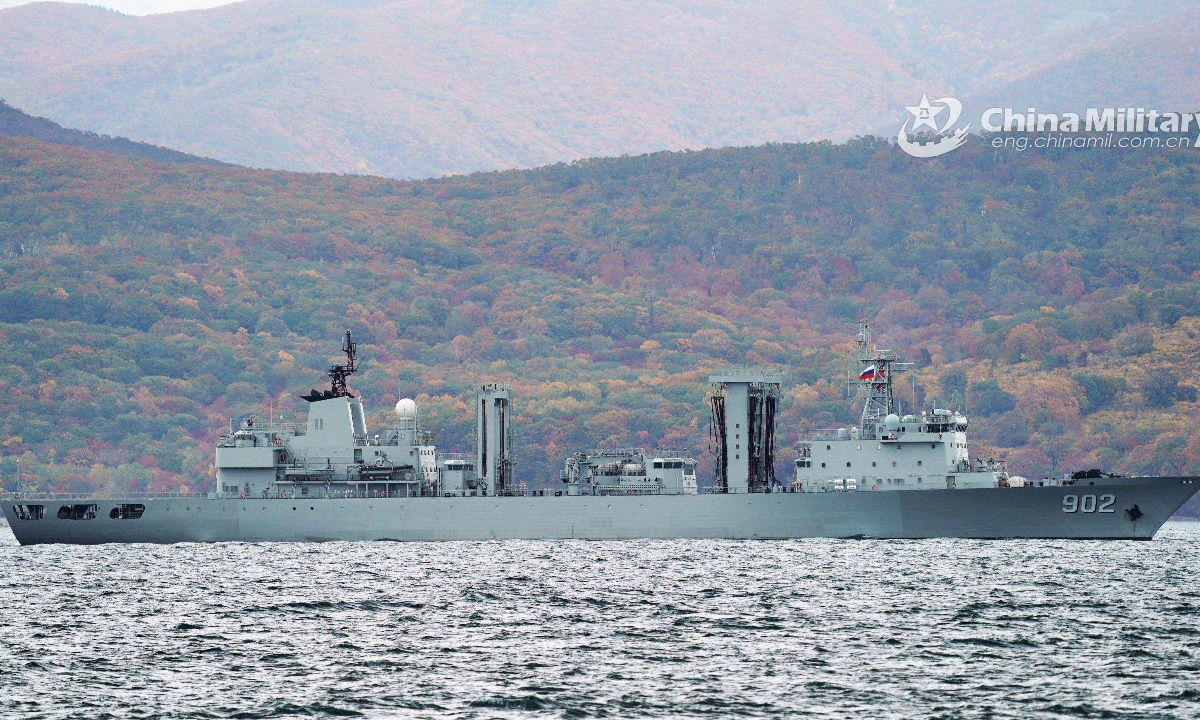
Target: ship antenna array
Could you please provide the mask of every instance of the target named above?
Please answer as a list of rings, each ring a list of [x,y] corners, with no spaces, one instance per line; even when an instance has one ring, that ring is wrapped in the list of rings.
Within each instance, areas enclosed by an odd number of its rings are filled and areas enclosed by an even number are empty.
[[[343,340],[342,349],[346,356],[346,364],[334,364],[328,369],[327,374],[331,379],[333,395],[337,397],[354,397],[349,391],[346,381],[347,377],[358,370],[356,351],[356,343],[352,340],[351,331],[347,328]]]
[[[915,364],[907,362],[901,362],[895,352],[888,350],[882,350],[872,344],[872,333],[867,322],[860,319],[859,326],[860,331],[857,339],[858,349],[856,359],[860,367],[860,373],[854,382],[866,389],[866,398],[863,409],[860,428],[864,438],[872,439],[878,436],[878,428],[888,415],[896,412],[896,404],[893,392],[893,384],[895,376],[913,369]]]

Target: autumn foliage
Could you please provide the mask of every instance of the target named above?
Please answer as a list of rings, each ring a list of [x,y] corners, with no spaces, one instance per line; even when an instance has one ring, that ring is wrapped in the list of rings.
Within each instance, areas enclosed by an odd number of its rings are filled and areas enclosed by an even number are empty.
[[[839,146],[823,143],[646,155],[420,182],[157,163],[20,139],[0,139],[0,381],[3,391],[0,437],[4,483],[81,488],[209,486],[212,443],[231,417],[250,412],[296,417],[296,393],[318,384],[346,326],[360,339],[364,371],[350,382],[382,423],[398,396],[417,397],[424,424],[447,450],[471,448],[470,392],[480,381],[508,381],[516,390],[519,475],[533,486],[552,482],[566,452],[602,444],[688,445],[708,470],[706,372],[729,363],[771,365],[784,371],[780,476],[798,437],[811,429],[853,421],[858,405],[843,392],[855,321],[870,319],[881,342],[917,362],[915,399],[909,385],[905,404],[963,407],[971,416],[975,451],[1035,477],[1091,467],[1135,473],[1200,473],[1194,367],[1200,333],[1200,191],[1195,152],[1013,153],[975,143],[936,161],[911,160],[885,141],[863,138]]]

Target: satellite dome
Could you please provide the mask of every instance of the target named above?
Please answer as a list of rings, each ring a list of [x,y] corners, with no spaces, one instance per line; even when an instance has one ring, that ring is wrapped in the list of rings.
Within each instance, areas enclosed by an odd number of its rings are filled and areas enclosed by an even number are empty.
[[[397,416],[401,418],[412,418],[416,417],[417,405],[413,399],[407,398],[402,398],[396,404],[395,409]]]
[[[898,429],[900,421],[899,415],[893,413],[887,415],[884,420],[885,427],[890,431],[894,431]]]

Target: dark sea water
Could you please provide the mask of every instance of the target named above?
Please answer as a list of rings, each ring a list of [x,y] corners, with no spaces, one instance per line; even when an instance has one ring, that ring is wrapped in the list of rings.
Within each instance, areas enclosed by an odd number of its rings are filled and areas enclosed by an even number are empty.
[[[1200,716],[1200,524],[1172,523],[1151,543],[1028,541],[721,541],[248,544],[20,548],[6,528],[0,528],[0,718],[558,717],[1193,718]]]

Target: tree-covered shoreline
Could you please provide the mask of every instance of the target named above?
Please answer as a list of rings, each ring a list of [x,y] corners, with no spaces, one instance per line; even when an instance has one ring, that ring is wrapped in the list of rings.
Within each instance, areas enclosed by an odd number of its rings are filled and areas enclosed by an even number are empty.
[[[551,482],[566,452],[597,444],[689,445],[707,466],[706,372],[729,363],[774,365],[786,374],[781,423],[783,459],[804,431],[852,420],[857,407],[842,391],[856,319],[871,319],[880,341],[918,362],[918,404],[956,404],[971,413],[976,453],[1005,458],[1020,472],[1037,475],[1092,467],[1138,473],[1196,472],[1199,467],[1193,367],[1200,330],[1200,199],[1195,152],[1013,153],[973,143],[942,159],[917,161],[878,139],[646,155],[417,182],[157,163],[17,138],[0,138],[0,374],[6,412],[0,420],[0,477],[58,489],[208,486],[212,443],[230,416],[248,412],[296,413],[295,395],[318,383],[344,326],[363,342],[364,372],[351,381],[381,422],[398,396],[418,396],[425,425],[446,449],[469,449],[471,423],[465,400],[478,382],[500,380],[517,387],[518,474],[535,486]]]

